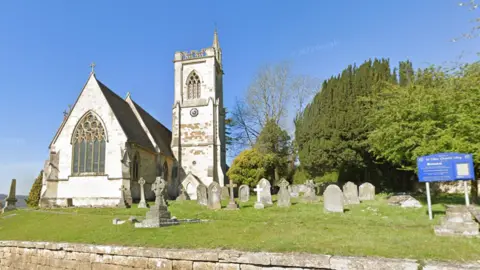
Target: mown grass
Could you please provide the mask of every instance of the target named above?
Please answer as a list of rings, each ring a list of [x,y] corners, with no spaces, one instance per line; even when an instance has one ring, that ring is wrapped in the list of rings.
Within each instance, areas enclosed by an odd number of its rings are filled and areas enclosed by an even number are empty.
[[[452,197],[441,197],[432,199],[434,213],[437,213],[433,221],[428,220],[427,208],[407,209],[387,205],[384,196],[378,196],[377,200],[348,207],[344,214],[324,213],[322,202],[306,204],[294,200],[292,207],[287,209],[274,206],[261,210],[253,209],[253,201],[241,204],[241,210],[237,211],[220,210],[212,211],[197,205],[195,201],[171,202],[169,209],[173,215],[180,219],[195,218],[212,220],[211,222],[196,224],[183,224],[178,226],[149,229],[136,229],[130,224],[112,226],[112,219],[116,217],[126,219],[131,215],[143,218],[147,210],[134,207],[129,209],[105,209],[85,208],[59,209],[43,211],[21,210],[0,215],[0,239],[6,240],[48,241],[176,248],[218,248],[254,251],[301,252],[342,255],[391,257],[401,258],[467,261],[480,260],[480,239],[438,237],[434,235],[433,226],[439,223],[444,209],[443,203],[461,201],[461,195]]]

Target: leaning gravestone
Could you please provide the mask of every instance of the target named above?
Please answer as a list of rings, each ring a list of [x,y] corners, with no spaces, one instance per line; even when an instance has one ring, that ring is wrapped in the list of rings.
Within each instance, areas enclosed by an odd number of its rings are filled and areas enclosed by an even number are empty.
[[[357,185],[356,185],[352,182],[348,182],[343,186],[343,190],[345,202],[346,205],[359,204],[360,202],[358,195],[358,190]]]
[[[213,182],[209,185],[208,190],[208,208],[213,209],[221,209],[221,189],[220,185],[216,182]]]
[[[324,199],[324,210],[327,212],[339,212],[343,213],[344,209],[344,196],[341,189],[336,185],[329,185],[325,190],[324,195],[323,193]]]
[[[286,180],[282,178],[280,181],[279,185],[280,189],[277,195],[277,206],[280,207],[289,207],[291,206],[290,197],[290,193],[287,188],[288,188],[289,184]]]
[[[222,188],[221,186],[221,199],[224,200],[228,200],[230,197],[229,192],[229,188],[227,186],[223,186]]]
[[[272,200],[271,189],[271,185],[269,181],[267,179],[263,178],[259,181],[258,185],[261,189],[261,191],[259,193],[261,202],[265,205],[271,205],[273,204]]]
[[[359,187],[359,200],[362,201],[374,200],[375,198],[375,186],[370,183],[367,182],[362,184]]]
[[[239,188],[239,199],[241,202],[245,202],[249,201],[250,192],[249,187],[248,185],[241,185]]]
[[[11,183],[10,190],[9,194],[5,201],[5,206],[2,210],[1,213],[4,213],[9,211],[16,210],[16,201],[17,203],[16,194],[16,179],[13,179]]]
[[[200,183],[197,187],[197,193],[196,197],[197,199],[197,203],[200,205],[207,206],[208,202],[207,197],[207,188],[205,185]]]
[[[155,205],[151,207],[149,213],[148,211],[146,215],[146,219],[139,223],[135,223],[135,227],[140,228],[147,228],[160,227],[173,225],[177,225],[180,223],[175,219],[171,219],[171,215],[168,210],[168,206],[165,199],[165,192],[166,182],[161,177],[157,177],[156,180],[152,186],[152,190],[154,191],[156,197],[155,201]]]

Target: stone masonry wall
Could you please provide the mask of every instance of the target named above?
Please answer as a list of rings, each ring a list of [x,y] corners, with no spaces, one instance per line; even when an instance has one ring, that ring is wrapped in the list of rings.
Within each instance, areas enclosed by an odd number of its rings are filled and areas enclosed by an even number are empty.
[[[76,269],[101,270],[133,269],[200,270],[214,269],[223,270],[231,270],[289,269],[366,269],[370,270],[385,269],[394,270],[398,269],[413,270],[423,269],[434,270],[480,269],[480,264],[453,264],[433,262],[425,262],[403,259],[391,259],[368,257],[352,257],[291,253],[242,252],[223,250],[189,250],[134,247],[106,246],[79,244],[35,242],[0,241],[0,269],[4,270],[19,269]]]

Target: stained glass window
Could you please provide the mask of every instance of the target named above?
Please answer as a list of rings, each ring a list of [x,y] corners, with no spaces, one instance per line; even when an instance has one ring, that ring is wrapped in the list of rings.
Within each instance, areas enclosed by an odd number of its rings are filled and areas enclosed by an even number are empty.
[[[73,152],[72,157],[72,170],[73,174],[86,173],[104,173],[105,169],[105,155],[106,141],[105,130],[100,120],[92,112],[88,112],[79,122],[73,134],[72,143]]]

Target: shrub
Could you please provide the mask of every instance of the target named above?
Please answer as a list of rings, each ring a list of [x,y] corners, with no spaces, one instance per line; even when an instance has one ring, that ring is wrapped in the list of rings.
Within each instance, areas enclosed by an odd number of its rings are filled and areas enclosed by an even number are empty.
[[[43,169],[35,180],[33,184],[29,194],[28,199],[26,199],[26,202],[29,207],[38,207],[40,199],[41,191],[42,187],[43,173]]]

